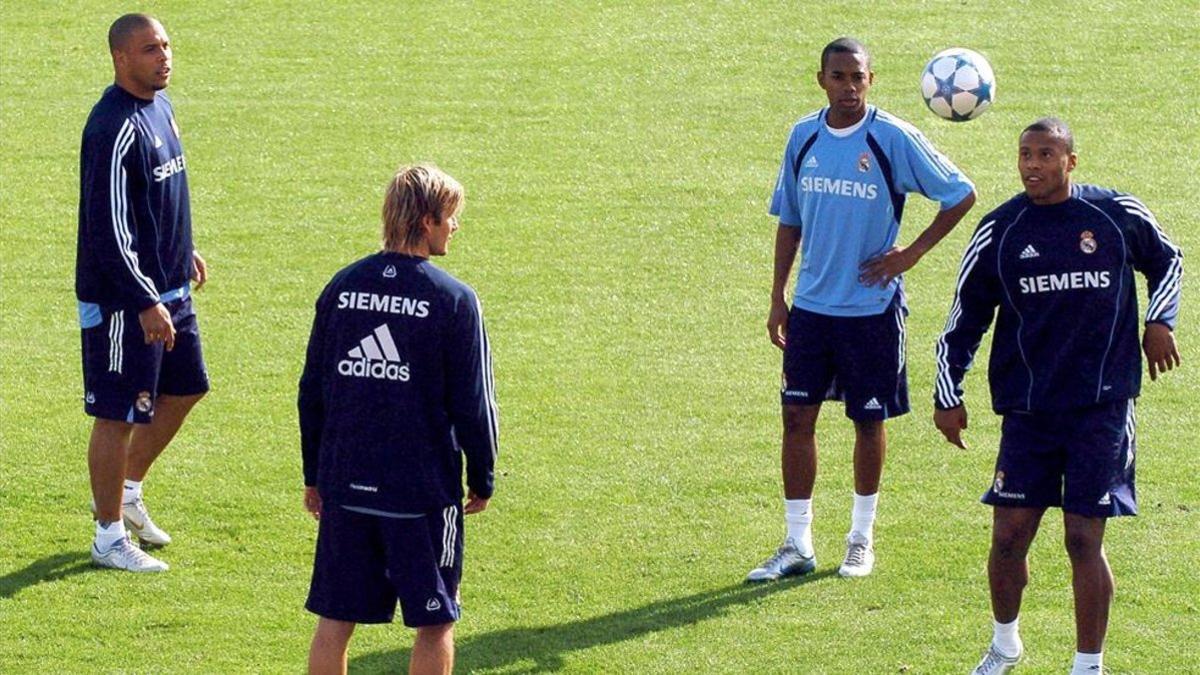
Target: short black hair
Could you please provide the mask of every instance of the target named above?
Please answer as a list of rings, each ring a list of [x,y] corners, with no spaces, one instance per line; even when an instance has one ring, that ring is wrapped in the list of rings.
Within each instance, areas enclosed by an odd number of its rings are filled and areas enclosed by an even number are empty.
[[[146,14],[138,13],[131,13],[123,15],[114,21],[108,32],[108,44],[111,51],[115,51],[124,47],[130,36],[136,31],[155,22],[154,18]]]
[[[1040,132],[1049,134],[1062,140],[1065,145],[1068,152],[1074,152],[1074,139],[1072,131],[1064,121],[1056,117],[1042,117],[1025,128],[1022,132],[1022,137],[1025,133],[1032,132]]]
[[[871,56],[865,45],[856,39],[848,37],[842,37],[833,41],[826,45],[821,54],[821,71],[824,71],[829,57],[835,53],[863,54],[866,58],[868,67],[869,68],[871,64]]]

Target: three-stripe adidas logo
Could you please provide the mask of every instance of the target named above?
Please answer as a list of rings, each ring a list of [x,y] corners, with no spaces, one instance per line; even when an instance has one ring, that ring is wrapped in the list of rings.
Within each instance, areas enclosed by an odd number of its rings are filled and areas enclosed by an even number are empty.
[[[879,410],[883,408],[876,398],[872,397],[863,407],[864,410]]]
[[[344,376],[378,379],[406,382],[410,379],[410,364],[403,363],[387,323],[377,327],[372,333],[361,339],[359,345],[349,350],[346,358],[338,362],[337,367],[338,373]]]
[[[804,168],[817,168],[819,165],[816,156],[811,156],[804,164]]]
[[[1030,244],[1031,245],[1027,245],[1020,255],[1019,258],[1023,260],[1028,259],[1036,258],[1040,255],[1034,247]]]

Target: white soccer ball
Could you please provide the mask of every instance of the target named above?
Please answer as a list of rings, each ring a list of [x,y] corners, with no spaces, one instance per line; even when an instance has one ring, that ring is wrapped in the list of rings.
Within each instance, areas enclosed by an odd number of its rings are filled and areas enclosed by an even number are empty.
[[[951,48],[938,53],[925,66],[921,79],[921,92],[926,104],[932,112],[947,120],[959,122],[975,119],[981,115],[991,106],[996,94],[996,83],[993,71],[987,60],[977,52],[961,48]]]

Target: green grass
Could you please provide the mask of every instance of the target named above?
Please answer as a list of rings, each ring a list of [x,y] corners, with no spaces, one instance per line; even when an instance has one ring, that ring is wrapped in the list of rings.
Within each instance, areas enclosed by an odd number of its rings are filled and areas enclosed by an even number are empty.
[[[451,255],[439,262],[480,291],[492,335],[503,432],[498,493],[489,512],[469,520],[464,619],[458,629],[460,671],[915,673],[966,672],[989,637],[985,568],[990,512],[975,500],[989,483],[999,424],[988,410],[982,371],[967,380],[973,416],[966,453],[943,443],[931,424],[932,347],[948,306],[957,262],[975,219],[1016,191],[1015,137],[1040,114],[1059,113],[1075,127],[1081,156],[1077,177],[1139,194],[1185,251],[1200,251],[1196,53],[1200,18],[1193,1],[905,2],[891,3],[516,3],[362,3],[180,2],[156,7],[177,48],[173,95],[186,144],[197,244],[210,263],[213,280],[196,298],[214,388],[146,482],[149,504],[177,541],[162,553],[172,571],[150,578],[93,570],[86,559],[90,530],[73,281],[79,130],[111,72],[104,46],[106,25],[127,7],[108,3],[5,4],[0,19],[0,465],[0,672],[301,672],[314,619],[303,610],[316,529],[303,511],[294,397],[313,301],[329,274],[375,247],[383,185],[399,163],[433,159],[467,185],[468,205]],[[877,79],[871,100],[916,124],[977,183],[977,211],[909,275],[912,414],[889,424],[891,445],[878,528],[879,565],[871,578],[847,583],[833,575],[850,506],[850,427],[834,405],[823,414],[816,533],[820,570],[812,579],[755,589],[738,582],[780,539],[777,390],[779,358],[764,331],[774,226],[764,208],[791,123],[824,101],[813,76],[820,47],[840,34],[855,34],[874,49]],[[1118,584],[1106,659],[1114,673],[1192,671],[1200,645],[1200,492],[1195,465],[1199,387],[1189,277],[1179,335],[1185,368],[1146,388],[1140,409],[1139,518],[1112,523],[1107,546]],[[1030,555],[1034,574],[1022,615],[1028,672],[1063,672],[1074,650],[1069,575],[1058,517],[1049,518]],[[925,112],[916,90],[920,68],[934,51],[967,45],[989,56],[999,80],[998,105],[978,122],[950,125]],[[398,626],[362,628],[352,644],[352,672],[396,671],[407,657],[409,632]],[[907,211],[903,242],[927,225],[934,208],[917,198]]]

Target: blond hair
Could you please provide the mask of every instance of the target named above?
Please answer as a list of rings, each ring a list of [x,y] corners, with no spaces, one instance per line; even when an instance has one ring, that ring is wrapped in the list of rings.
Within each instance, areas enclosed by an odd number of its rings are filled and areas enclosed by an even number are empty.
[[[382,212],[382,229],[383,249],[391,251],[411,249],[419,245],[424,235],[421,226],[422,218],[430,216],[439,223],[448,215],[454,215],[461,207],[465,198],[463,187],[459,182],[432,164],[418,164],[400,168],[391,180],[386,191]]]

